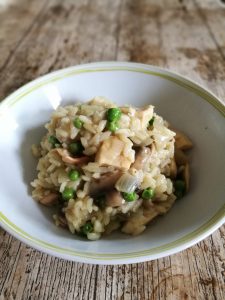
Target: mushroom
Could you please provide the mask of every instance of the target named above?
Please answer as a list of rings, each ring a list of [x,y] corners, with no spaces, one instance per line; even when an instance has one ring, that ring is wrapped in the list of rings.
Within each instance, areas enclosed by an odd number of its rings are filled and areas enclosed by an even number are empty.
[[[117,181],[122,174],[122,172],[121,171],[117,171],[113,173],[107,173],[103,175],[98,179],[93,179],[90,184],[90,194],[93,195],[99,194],[101,192],[106,190],[110,190],[115,187],[114,186]]]
[[[151,151],[149,147],[141,147],[136,153],[135,161],[132,165],[131,167],[136,168],[134,169],[140,170],[145,169],[145,168],[147,164],[147,160],[148,162],[151,152]]]
[[[83,164],[87,163],[90,159],[90,157],[88,156],[76,157],[72,157],[69,152],[68,150],[60,148],[57,148],[52,150],[52,151],[57,152],[61,157],[64,162],[70,164],[76,165]]]
[[[67,221],[64,215],[59,215],[58,218],[59,226],[64,227],[62,228],[67,228],[68,226]]]
[[[183,177],[185,182],[186,192],[187,192],[189,188],[190,178],[190,170],[189,165],[190,164],[186,163],[183,170]]]
[[[183,133],[177,130],[173,129],[173,130],[176,134],[175,139],[175,145],[178,149],[185,150],[191,149],[193,146],[193,145],[190,139]]]
[[[177,174],[177,168],[175,160],[175,158],[173,157],[169,166],[170,170],[170,177],[172,178],[176,178]]]
[[[59,198],[59,194],[55,192],[52,192],[40,199],[39,200],[40,203],[47,206],[51,206],[57,203],[57,202]]]
[[[106,206],[115,207],[121,206],[123,202],[123,197],[122,199],[121,193],[114,189],[110,191],[106,194]]]
[[[188,158],[182,150],[176,147],[175,148],[175,159],[176,163],[178,166],[183,165],[184,165],[188,162]]]

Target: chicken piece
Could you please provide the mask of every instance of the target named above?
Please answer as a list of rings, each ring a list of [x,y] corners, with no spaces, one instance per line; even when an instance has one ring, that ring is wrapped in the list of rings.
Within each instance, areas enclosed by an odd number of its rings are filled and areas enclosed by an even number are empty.
[[[170,177],[172,178],[176,178],[177,174],[177,168],[175,160],[175,158],[173,157],[169,166],[170,170]]]
[[[60,148],[55,148],[57,149],[50,150],[59,154],[64,162],[70,164],[77,165],[81,165],[86,163],[91,160],[89,156],[76,157],[72,157],[68,151],[68,150]]]
[[[129,138],[127,143],[123,140],[120,139],[116,136],[110,136],[108,139],[103,142],[101,146],[96,155],[96,156],[95,160],[102,166],[107,165],[116,167],[120,169],[127,170],[131,167],[130,166],[134,161],[134,157],[135,153],[130,142]],[[128,144],[129,144],[130,144],[130,155],[124,155],[124,151]]]
[[[184,165],[188,162],[188,158],[185,153],[181,150],[175,147],[175,160],[177,165],[180,166],[180,165]]]
[[[188,150],[192,148],[193,146],[193,145],[190,139],[183,133],[177,130],[173,129],[173,130],[176,134],[175,139],[175,145],[178,149],[183,150]]]
[[[141,123],[142,129],[146,129],[148,127],[148,123],[151,119],[153,116],[153,107],[154,106],[150,105],[145,108],[146,109],[141,110],[137,110],[135,115],[136,115],[137,118],[140,119]]]
[[[110,191],[106,194],[106,202],[105,202],[107,206],[113,207],[117,207],[122,205],[123,201],[123,199],[121,195],[121,193],[114,189]]]
[[[151,152],[150,148],[146,147],[141,147],[137,152],[136,156],[135,161],[132,166],[134,168],[137,170],[142,170],[146,168],[147,167],[147,163],[150,157]]]
[[[51,206],[57,203],[57,202],[59,198],[59,194],[55,192],[53,192],[49,194],[40,199],[39,200],[40,203],[46,206]]]
[[[107,173],[103,175],[98,179],[93,179],[90,184],[90,194],[92,195],[96,195],[106,190],[110,190],[115,187],[114,186],[118,179],[121,177],[122,173],[121,171],[116,171],[118,172],[111,173]]]

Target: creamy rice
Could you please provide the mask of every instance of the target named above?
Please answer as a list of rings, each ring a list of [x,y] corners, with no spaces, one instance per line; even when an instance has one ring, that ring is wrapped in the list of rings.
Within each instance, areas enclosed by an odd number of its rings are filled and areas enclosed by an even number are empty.
[[[115,131],[109,130],[108,110],[118,106],[101,97],[97,97],[86,103],[60,107],[54,111],[49,122],[45,126],[47,133],[42,139],[40,145],[32,145],[32,152],[38,159],[37,169],[38,173],[37,177],[31,184],[33,188],[33,198],[43,204],[50,206],[58,206],[59,212],[54,217],[56,224],[68,228],[71,232],[85,235],[88,239],[93,240],[99,239],[103,234],[108,234],[119,228],[123,232],[129,234],[139,234],[145,230],[147,224],[158,215],[164,214],[170,209],[177,197],[174,184],[175,180],[186,181],[182,176],[186,170],[186,165],[177,165],[174,159],[176,133],[168,127],[168,123],[154,112],[154,107],[150,105],[143,108],[136,108],[128,106],[118,108],[121,114],[116,122],[117,127]],[[74,153],[71,149],[71,143],[79,143],[81,148],[79,153]],[[77,172],[79,178],[70,178],[71,170]],[[74,119],[79,119],[81,128],[76,128]],[[128,180],[128,186],[124,183],[121,179]],[[129,181],[128,177],[136,183]]]

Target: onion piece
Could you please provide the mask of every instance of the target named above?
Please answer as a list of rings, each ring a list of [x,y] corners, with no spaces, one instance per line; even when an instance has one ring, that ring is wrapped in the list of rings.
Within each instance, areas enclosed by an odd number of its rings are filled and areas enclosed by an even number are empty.
[[[134,192],[136,188],[140,185],[140,177],[134,175],[134,176],[129,173],[126,173],[122,175],[116,183],[116,185],[115,186],[118,191],[123,192],[130,193]]]

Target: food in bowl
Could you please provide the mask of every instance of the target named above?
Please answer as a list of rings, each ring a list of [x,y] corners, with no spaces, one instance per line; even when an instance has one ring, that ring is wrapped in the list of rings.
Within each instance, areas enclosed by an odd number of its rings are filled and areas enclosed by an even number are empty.
[[[31,184],[33,188],[32,197],[42,204],[48,206],[55,206],[58,211],[53,217],[57,225],[67,228],[72,232],[85,236],[90,240],[97,240],[104,234],[109,234],[113,231],[119,229],[124,233],[134,235],[139,234],[145,230],[147,224],[157,216],[165,214],[172,206],[177,198],[181,198],[188,190],[190,176],[188,158],[184,151],[191,149],[193,145],[190,139],[182,133],[174,130],[169,125],[163,118],[156,114],[152,105],[141,108],[127,106],[119,107],[102,97],[96,97],[89,102],[59,107],[52,115],[49,123],[45,125],[47,132],[39,145],[33,145],[32,150],[34,155],[39,158],[37,166],[38,176]]]

